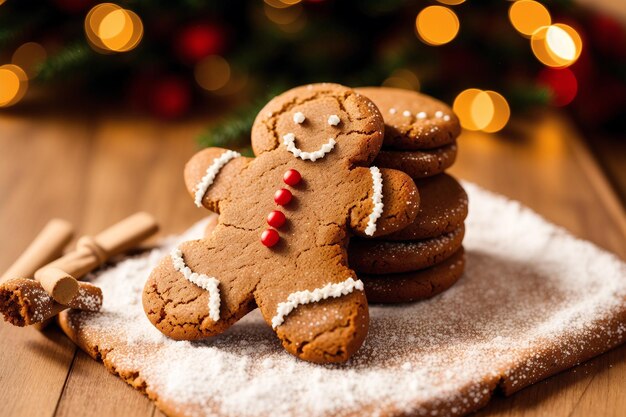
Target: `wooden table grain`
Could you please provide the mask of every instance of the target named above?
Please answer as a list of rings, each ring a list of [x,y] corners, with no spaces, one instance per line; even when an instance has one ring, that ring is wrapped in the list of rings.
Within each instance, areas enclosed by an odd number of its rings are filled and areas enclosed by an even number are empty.
[[[23,112],[0,114],[0,270],[4,270],[19,254],[50,217],[62,217],[72,222],[81,233],[93,233],[137,210],[145,210],[154,214],[162,225],[162,235],[179,232],[203,216],[186,195],[181,174],[184,163],[197,149],[194,138],[207,124],[206,118],[166,123],[135,117],[96,113],[88,116],[70,117]],[[460,140],[460,155],[451,173],[521,201],[552,221],[626,259],[626,219],[624,209],[572,125],[559,113],[549,113],[530,120],[516,120],[505,132],[494,135],[464,132]],[[19,329],[0,323],[0,416],[50,417],[55,416],[158,416],[162,415],[146,397],[131,388],[77,348],[55,327],[42,333],[32,329]],[[478,416],[624,416],[626,412],[626,350],[623,346],[575,368],[548,379],[507,398],[498,395]]]

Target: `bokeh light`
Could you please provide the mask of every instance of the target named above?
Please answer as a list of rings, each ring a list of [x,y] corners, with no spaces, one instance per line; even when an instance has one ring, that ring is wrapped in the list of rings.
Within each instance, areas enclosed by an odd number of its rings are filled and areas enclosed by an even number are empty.
[[[12,56],[12,63],[24,70],[30,80],[37,75],[39,65],[44,62],[47,56],[47,53],[44,47],[38,43],[34,42],[26,42],[16,49]]]
[[[264,0],[265,4],[274,8],[282,9],[283,8],[287,8],[301,2],[301,0]]]
[[[491,119],[482,130],[489,133],[496,132],[504,128],[508,122],[510,117],[510,108],[505,98],[500,94],[494,91],[489,90],[485,91],[491,100],[493,111]]]
[[[408,69],[401,68],[394,71],[388,78],[383,81],[382,85],[388,87],[400,88],[412,90],[419,91],[420,87],[420,83],[419,79],[416,74],[412,71]]]
[[[12,64],[9,64],[0,66],[0,87],[0,107],[8,107],[14,105],[22,99],[28,88],[28,78],[23,69],[16,65]]]
[[[124,9],[117,5],[110,3],[103,3],[93,7],[87,15],[85,22],[85,31],[88,41],[96,51],[104,53],[113,52],[126,52],[135,48],[140,42],[143,35],[143,23],[137,14],[129,10]]]
[[[440,3],[448,5],[457,5],[461,4],[465,2],[465,0],[436,0]]]
[[[526,36],[529,37],[538,29],[544,26],[549,26],[551,23],[551,19],[550,14],[546,7],[534,0],[517,0],[509,7],[509,18],[513,26],[517,31]]]
[[[462,91],[456,98],[453,105],[453,109],[459,118],[463,128],[470,130],[480,130],[491,133],[499,131],[506,126],[510,117],[510,109],[507,101],[502,95],[494,91],[489,90],[485,91],[473,88]]]
[[[417,32],[419,36],[425,43],[436,46],[445,44],[453,40],[458,33],[460,24],[457,15],[449,8],[441,6],[429,6],[422,10],[418,15],[415,23]]]
[[[570,26],[562,24],[555,24],[548,26],[543,26],[533,33],[531,40],[531,47],[534,54],[539,61],[548,66],[558,68],[563,68],[572,65],[578,58],[582,50],[582,41],[580,35]]]
[[[578,81],[574,73],[568,68],[559,69],[551,68],[543,68],[537,78],[538,84],[542,85],[549,89],[551,96],[551,104],[558,106],[564,106],[572,102],[576,96],[578,91]]]
[[[303,9],[300,4],[296,4],[293,6],[287,5],[282,8],[277,8],[266,3],[264,9],[265,14],[269,20],[278,25],[289,25],[295,22],[299,18],[302,13]]]
[[[195,66],[194,75],[197,83],[204,89],[210,91],[214,91],[226,86],[230,79],[231,75],[231,71],[229,63],[222,57],[218,55],[210,55],[202,60]]]

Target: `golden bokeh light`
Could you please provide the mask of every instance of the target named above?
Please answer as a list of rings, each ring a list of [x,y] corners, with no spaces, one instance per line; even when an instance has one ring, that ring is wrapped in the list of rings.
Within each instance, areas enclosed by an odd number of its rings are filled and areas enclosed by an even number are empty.
[[[139,43],[143,36],[143,23],[137,14],[132,11],[124,9],[117,5],[110,3],[103,3],[93,7],[88,14],[85,20],[85,32],[89,43],[93,46],[96,51],[104,53],[113,52],[126,52],[135,48]]]
[[[296,4],[292,7],[278,8],[266,4],[264,7],[264,11],[267,18],[274,23],[280,25],[289,25],[295,22],[299,18],[301,14],[303,9],[300,4]]]
[[[533,33],[531,40],[531,47],[534,54],[539,61],[548,66],[558,68],[563,68],[572,65],[579,57],[583,47],[581,37],[572,27],[562,24],[556,24],[542,27]]]
[[[455,99],[453,105],[453,110],[459,118],[462,127],[469,130],[480,130],[473,121],[472,112],[472,106],[474,99],[483,91],[478,89],[473,88],[462,91]]]
[[[509,18],[513,26],[517,31],[526,36],[529,37],[538,29],[551,24],[551,17],[549,12],[545,6],[538,2],[533,0],[517,0],[509,7]]]
[[[227,85],[231,76],[231,71],[230,66],[224,58],[218,55],[210,55],[203,59],[195,66],[194,75],[197,83],[204,89],[210,91],[216,91]]]
[[[493,118],[495,110],[490,96],[485,91],[481,91],[473,98],[470,109],[470,115],[474,124],[478,130],[482,130],[490,123]]]
[[[465,2],[465,0],[436,0],[440,3],[448,5],[457,5],[461,4]]]
[[[510,116],[510,108],[505,98],[500,94],[494,91],[488,90],[485,92],[491,100],[493,109],[493,114],[491,119],[487,125],[481,129],[485,132],[492,133],[500,130],[505,127],[509,120]]]
[[[279,9],[283,9],[292,6],[301,2],[301,0],[264,0],[265,4],[274,8]]]
[[[449,8],[441,6],[429,6],[422,10],[418,15],[415,23],[417,32],[419,36],[425,43],[436,46],[445,44],[453,40],[458,33],[460,24],[457,15]]]
[[[8,107],[14,105],[22,99],[28,88],[28,78],[23,69],[16,65],[12,64],[9,64],[0,66],[0,89],[0,107]]]
[[[477,89],[467,89],[460,93],[456,98],[453,105],[453,109],[459,118],[463,128],[470,130],[480,130],[490,133],[497,132],[506,126],[510,117],[510,109],[507,101],[502,95],[494,91],[489,90],[485,91]]]
[[[388,87],[400,88],[412,90],[419,91],[420,87],[420,83],[419,79],[415,73],[411,70],[402,68],[394,71],[388,78],[383,81],[382,85]]]
[[[12,64],[22,68],[29,78],[31,79],[37,75],[39,65],[46,59],[47,53],[44,47],[38,43],[34,42],[27,42],[16,49],[12,56]]]

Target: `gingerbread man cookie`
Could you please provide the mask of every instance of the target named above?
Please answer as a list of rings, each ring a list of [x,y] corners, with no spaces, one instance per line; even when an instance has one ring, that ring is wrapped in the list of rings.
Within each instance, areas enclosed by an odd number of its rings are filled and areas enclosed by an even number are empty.
[[[232,151],[216,148],[206,149],[193,156],[185,168],[185,183],[196,203],[220,214],[215,230],[207,238],[182,243],[154,269],[145,286],[143,297],[144,309],[151,322],[164,334],[175,339],[194,340],[220,334],[257,306],[267,323],[273,328],[287,351],[302,359],[320,363],[345,361],[360,347],[367,333],[369,320],[367,303],[362,283],[348,266],[346,248],[350,235],[375,236],[391,233],[411,223],[417,214],[420,199],[414,182],[401,171],[368,167],[379,152],[383,139],[383,121],[380,113],[370,100],[345,87],[334,84],[318,84],[293,89],[271,100],[258,115],[252,130],[252,145],[257,158],[245,158]]]

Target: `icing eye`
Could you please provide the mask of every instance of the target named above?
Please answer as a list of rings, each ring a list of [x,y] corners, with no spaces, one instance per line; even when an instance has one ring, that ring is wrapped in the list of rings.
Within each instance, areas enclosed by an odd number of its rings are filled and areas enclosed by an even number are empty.
[[[328,119],[328,124],[332,126],[337,126],[340,122],[340,118],[336,115],[330,115]]]
[[[298,124],[302,124],[305,120],[306,118],[302,112],[295,112],[293,116],[293,121]]]

